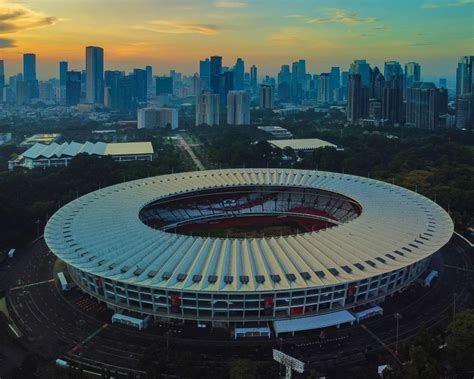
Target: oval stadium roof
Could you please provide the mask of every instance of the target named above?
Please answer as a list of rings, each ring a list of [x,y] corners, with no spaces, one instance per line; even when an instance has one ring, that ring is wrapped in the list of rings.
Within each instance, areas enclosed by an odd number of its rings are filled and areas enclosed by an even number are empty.
[[[174,174],[127,182],[92,192],[62,207],[49,221],[45,229],[45,240],[52,252],[69,265],[93,274],[132,284],[176,290],[216,292],[234,292],[275,291],[333,285],[358,280],[396,270],[430,256],[448,242],[453,232],[453,224],[448,214],[434,202],[414,192],[386,183],[361,177],[318,171],[263,169],[232,169]],[[201,189],[241,185],[270,185],[316,188],[343,194],[357,201],[362,207],[362,215],[344,224],[319,231],[281,237],[242,239],[211,238],[174,234],[153,229],[145,225],[139,218],[139,212],[146,205],[160,198]]]

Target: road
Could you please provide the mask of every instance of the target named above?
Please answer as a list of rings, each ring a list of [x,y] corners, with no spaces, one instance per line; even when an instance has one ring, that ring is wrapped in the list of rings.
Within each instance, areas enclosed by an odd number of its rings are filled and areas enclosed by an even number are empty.
[[[178,143],[179,147],[180,147],[186,151],[199,171],[201,171],[205,170],[205,168],[201,161],[199,159],[195,154],[191,147],[184,138],[179,134],[177,134]]]

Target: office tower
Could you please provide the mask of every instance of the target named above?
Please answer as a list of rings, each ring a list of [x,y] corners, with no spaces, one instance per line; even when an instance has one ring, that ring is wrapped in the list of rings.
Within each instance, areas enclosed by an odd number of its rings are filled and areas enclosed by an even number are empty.
[[[403,75],[402,67],[398,61],[388,61],[384,63],[384,77],[386,81],[388,81],[393,77],[391,76],[396,76]]]
[[[21,80],[17,80],[16,83],[15,95],[16,103],[17,106],[21,106],[27,104],[29,100],[28,82]]]
[[[210,63],[209,59],[205,59],[205,60],[200,61],[199,68],[199,76],[201,80],[201,88],[205,90],[210,90],[211,88],[210,80],[211,72]]]
[[[133,75],[124,75],[122,72],[121,75],[115,77],[114,83],[112,87],[112,110],[119,112],[119,113],[130,114],[135,112],[137,108],[137,104],[136,99],[134,93],[134,79]]]
[[[370,85],[370,65],[365,61],[367,60],[356,60],[351,64],[350,73],[351,74],[359,74],[361,77],[361,85],[368,88]]]
[[[156,91],[154,87],[153,68],[152,66],[148,65],[145,68],[146,72],[147,92],[147,98],[149,98],[155,95]]]
[[[27,82],[32,82],[37,80],[36,73],[36,55],[34,54],[28,53],[23,55],[23,71],[24,81]]]
[[[232,71],[225,71],[219,76],[221,76],[220,81],[220,88],[219,92],[220,98],[220,103],[222,108],[225,108],[227,100],[227,95],[230,91],[234,90],[234,72]]]
[[[170,77],[156,77],[156,95],[160,96],[163,95],[172,95],[173,93],[173,79]]]
[[[378,67],[373,67],[375,68],[371,70],[370,76],[370,80],[369,97],[373,99],[382,100],[383,89],[385,84],[385,79],[383,75],[379,70]]]
[[[442,88],[447,88],[447,79],[445,78],[440,78],[439,81],[439,86],[437,87]]]
[[[314,99],[318,100],[319,92],[319,75],[315,74],[312,77],[311,81],[311,85],[310,89],[311,93],[311,98]]]
[[[244,61],[240,58],[238,58],[234,67],[234,89],[237,90],[243,90],[244,88],[244,80],[245,66]]]
[[[67,78],[68,66],[68,62],[66,61],[62,61],[60,62],[59,63],[59,83],[61,87],[65,87]]]
[[[298,83],[301,83],[302,87],[305,82],[306,78],[306,61],[302,59],[300,59],[297,63],[298,69],[298,73],[297,77]]]
[[[217,94],[219,95],[221,86],[220,82],[222,71],[222,57],[218,56],[212,56],[210,60],[210,85],[212,93]]]
[[[81,72],[77,71],[68,71],[66,75],[65,93],[66,101],[66,106],[72,106],[76,105],[80,102],[81,92]]]
[[[409,88],[413,83],[418,82],[421,80],[421,67],[418,63],[414,62],[408,62],[405,66],[405,88]]]
[[[474,83],[474,56],[464,56],[459,59],[456,74],[456,95],[457,97],[467,93],[472,93],[472,87]]]
[[[138,103],[145,103],[147,100],[147,72],[143,69],[137,69],[136,67],[133,71],[133,96],[134,100]]]
[[[86,49],[86,102],[90,104],[102,104],[104,95],[104,51],[101,47],[88,46]]]
[[[3,90],[5,86],[5,82],[4,65],[4,61],[2,60],[0,60],[0,102],[4,101],[5,99],[3,95]]]
[[[261,84],[260,86],[259,97],[259,105],[260,109],[273,109],[273,87],[270,85],[265,84]]]
[[[382,97],[382,119],[386,121],[389,125],[402,125],[404,120],[403,103],[403,76],[400,74],[392,74],[389,80],[385,81],[383,88]]]
[[[201,80],[197,74],[194,74],[191,79],[191,95],[195,96],[201,93],[202,88],[202,84]]]
[[[256,93],[257,89],[258,81],[258,71],[256,66],[254,65],[252,65],[250,69],[250,85],[253,92]]]
[[[330,73],[331,89],[330,93],[331,91],[332,100],[339,100],[340,77],[340,68],[338,67],[332,67]]]
[[[457,129],[472,127],[474,124],[474,93],[467,93],[457,97],[456,102],[456,127]]]
[[[407,89],[406,120],[406,126],[432,130],[438,127],[440,114],[447,108],[447,104],[443,103],[447,101],[447,89],[437,89],[433,83],[421,82],[417,82]]]
[[[250,125],[250,98],[249,94],[245,91],[230,91],[227,96],[227,125]]]
[[[347,71],[343,71],[341,74],[341,88],[342,98],[343,100],[347,100],[347,93],[349,76],[349,72]]]
[[[205,92],[196,96],[196,121],[195,119],[196,126],[205,124],[211,126],[219,125],[220,121],[220,112],[219,114],[220,106],[220,99],[218,94],[213,94],[210,92]]]
[[[331,103],[333,99],[333,97],[331,91],[331,74],[329,73],[321,73],[319,76],[318,95],[317,99],[319,103],[326,104]]]
[[[347,115],[347,119],[351,125],[357,125],[360,119],[366,118],[368,114],[369,100],[369,88],[363,85],[362,80],[362,75],[352,73],[349,75],[348,92]]]
[[[49,102],[54,100],[54,91],[53,84],[50,82],[45,82],[41,81],[43,82],[39,82],[39,99],[40,99],[46,102]]]
[[[278,100],[281,102],[287,102],[290,100],[291,88],[291,74],[289,65],[282,65],[280,71],[278,75]]]

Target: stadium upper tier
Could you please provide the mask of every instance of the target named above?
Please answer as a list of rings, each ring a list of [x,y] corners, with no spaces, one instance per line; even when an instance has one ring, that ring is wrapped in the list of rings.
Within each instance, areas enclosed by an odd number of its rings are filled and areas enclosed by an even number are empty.
[[[90,193],[64,206],[48,221],[44,236],[49,247],[60,259],[77,269],[95,275],[135,285],[181,291],[222,292],[273,291],[325,286],[354,281],[394,271],[429,257],[448,242],[453,232],[453,224],[448,214],[432,201],[414,192],[386,183],[361,177],[318,171],[263,169],[234,169],[173,174],[123,183]],[[277,237],[253,238],[222,238],[202,237],[173,233],[143,224],[153,215],[166,224],[192,220],[203,215],[208,218],[213,209],[220,213],[219,217],[235,217],[234,212],[288,212],[332,220],[334,227]]]

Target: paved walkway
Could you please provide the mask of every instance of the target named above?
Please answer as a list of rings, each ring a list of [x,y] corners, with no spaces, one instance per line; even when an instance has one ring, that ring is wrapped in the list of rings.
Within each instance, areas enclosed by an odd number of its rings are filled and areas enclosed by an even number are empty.
[[[179,134],[177,134],[178,144],[178,145],[186,151],[191,158],[197,169],[201,171],[206,169],[202,163],[195,154],[191,147],[183,137]]]

